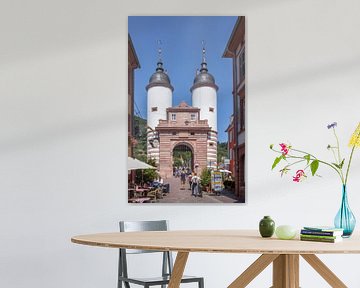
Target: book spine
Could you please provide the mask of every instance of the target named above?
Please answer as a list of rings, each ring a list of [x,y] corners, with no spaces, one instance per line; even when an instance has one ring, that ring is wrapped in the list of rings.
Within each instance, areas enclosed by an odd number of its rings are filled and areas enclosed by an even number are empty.
[[[300,237],[301,241],[309,241],[320,242],[335,243],[336,241],[336,239],[318,238],[304,237]]]
[[[340,240],[341,236],[329,236],[313,235],[308,235],[300,234],[301,237],[306,238],[315,238],[324,239],[322,238],[327,239],[337,239],[339,238]]]
[[[320,231],[310,230],[306,230],[302,229],[301,232],[301,234],[306,235],[311,235],[328,236],[334,236],[334,232],[330,231]]]

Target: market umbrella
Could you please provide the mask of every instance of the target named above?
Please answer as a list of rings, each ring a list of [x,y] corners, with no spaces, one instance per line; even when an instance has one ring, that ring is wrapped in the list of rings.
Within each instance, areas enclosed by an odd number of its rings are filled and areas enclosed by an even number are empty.
[[[139,160],[135,158],[129,157],[128,156],[128,160],[127,164],[128,170],[146,169],[157,169],[157,168]]]
[[[219,171],[223,173],[227,173],[231,174],[232,172],[228,170],[224,169],[220,169]]]

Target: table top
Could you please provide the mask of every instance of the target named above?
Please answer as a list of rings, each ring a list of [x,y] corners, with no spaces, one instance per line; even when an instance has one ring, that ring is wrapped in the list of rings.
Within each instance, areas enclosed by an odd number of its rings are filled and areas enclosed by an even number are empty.
[[[171,251],[198,252],[231,253],[268,254],[327,254],[360,253],[360,235],[354,235],[350,238],[346,238],[342,241],[337,243],[332,243],[301,241],[297,238],[290,240],[282,240],[274,237],[270,238],[262,238],[257,230],[189,230],[187,231],[126,232],[104,233],[74,236],[71,241],[75,243],[93,246],[132,249]]]

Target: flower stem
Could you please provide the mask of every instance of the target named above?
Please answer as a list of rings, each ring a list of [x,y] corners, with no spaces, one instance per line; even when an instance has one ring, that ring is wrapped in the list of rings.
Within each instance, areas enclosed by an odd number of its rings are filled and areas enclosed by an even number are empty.
[[[349,171],[352,160],[353,155],[356,145],[357,142],[360,137],[360,132],[359,132],[355,140],[350,156],[347,168],[346,177],[345,175],[345,180],[344,184],[346,185],[347,183]]]
[[[349,171],[353,155],[355,149],[355,145],[354,145],[351,152],[347,168],[345,179],[344,185],[348,184],[347,183]]]
[[[333,128],[334,136],[335,136],[337,144],[337,147],[336,147],[338,154],[338,161],[337,161],[340,168],[339,167],[339,172],[340,172],[343,184],[345,183],[346,184],[345,180],[344,182],[344,177],[342,169],[342,164],[341,166],[342,158],[340,152],[339,142],[338,137],[336,133],[336,131],[334,127]]]
[[[293,151],[305,154],[309,155],[314,158],[316,159],[317,158],[313,155],[305,151],[300,150],[296,149],[292,149],[294,148],[290,149],[293,150]]]
[[[342,176],[339,171],[339,169],[332,165],[315,157],[311,155],[311,157],[314,157],[309,159],[311,160],[315,160],[320,161],[318,162],[326,165],[332,168],[336,171],[340,178],[343,184],[345,184],[344,180]],[[297,159],[302,159],[303,157],[288,155],[285,157]],[[304,153],[306,154],[307,154],[309,153]],[[305,152],[301,152],[303,153]]]
[[[324,164],[330,167],[336,171],[340,178],[342,183],[345,184],[344,178],[343,177],[339,171],[339,169],[333,165],[322,160],[318,159],[313,155],[304,151],[299,150],[291,148],[292,151],[298,152],[303,154],[310,155],[311,158],[310,159],[311,161],[316,160],[320,163]],[[304,159],[303,157],[290,155],[291,154],[289,154],[285,155],[286,158],[299,159]],[[273,151],[278,153],[283,154],[281,151],[271,148]],[[360,132],[359,135],[360,137]]]
[[[341,159],[340,150],[338,136],[337,136],[335,128],[333,126],[333,132],[336,139],[337,145],[336,150],[337,148],[338,156],[338,164],[340,164],[342,160]]]

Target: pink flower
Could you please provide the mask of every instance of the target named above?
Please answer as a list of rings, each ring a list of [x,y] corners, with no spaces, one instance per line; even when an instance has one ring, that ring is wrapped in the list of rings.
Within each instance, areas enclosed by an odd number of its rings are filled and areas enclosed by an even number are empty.
[[[304,170],[299,170],[297,171],[295,176],[293,176],[293,181],[295,182],[299,182],[305,177],[306,177]]]
[[[289,151],[289,147],[285,144],[283,143],[278,144],[280,145],[281,149],[283,155],[287,155]]]

